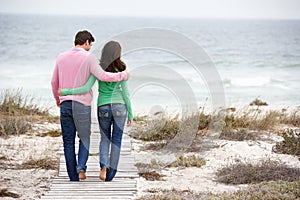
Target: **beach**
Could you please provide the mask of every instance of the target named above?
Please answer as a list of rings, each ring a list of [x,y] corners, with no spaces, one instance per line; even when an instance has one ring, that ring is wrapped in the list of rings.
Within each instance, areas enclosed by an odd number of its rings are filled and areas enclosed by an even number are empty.
[[[24,101],[14,103],[10,106],[1,108],[0,162],[2,175],[0,179],[1,199],[37,199],[48,191],[52,180],[58,173],[58,163],[62,142],[58,117],[59,111],[55,104],[51,89],[51,79],[57,56],[62,52],[73,48],[74,33],[84,28],[90,30],[96,39],[91,52],[99,59],[103,44],[109,40],[119,40],[122,47],[122,59],[126,64],[131,75],[128,85],[135,119],[132,127],[127,129],[131,138],[132,152],[135,156],[139,171],[137,199],[148,199],[168,197],[191,199],[207,199],[209,194],[216,195],[226,192],[225,196],[233,192],[246,189],[249,193],[259,193],[263,191],[256,188],[256,192],[250,192],[252,187],[265,187],[258,185],[276,182],[274,188],[283,186],[278,184],[298,184],[291,181],[291,175],[299,182],[299,171],[300,165],[297,142],[299,137],[300,46],[300,20],[225,19],[145,18],[90,16],[55,16],[12,14],[0,13],[0,29],[3,33],[0,50],[0,76],[1,104],[7,91],[22,93],[25,101],[47,110],[46,115],[42,114],[37,118],[31,117],[40,111],[29,105],[33,109],[28,113],[23,113],[25,106],[21,106]],[[256,182],[236,180],[235,175],[217,175],[223,168],[228,167],[256,165],[249,167],[257,174],[256,163],[265,162],[267,167],[288,171],[282,178],[283,183],[277,183],[280,179],[273,180],[263,176]],[[166,152],[164,148],[178,135],[178,125],[183,123],[186,131],[192,130],[185,149]],[[93,88],[92,117],[97,117],[97,83]],[[199,117],[190,129],[185,119],[192,113]],[[300,198],[295,188],[288,187],[286,191],[291,191],[290,197]],[[14,94],[11,98],[18,101],[20,96]],[[279,195],[283,195],[268,188],[264,191],[271,191]],[[219,180],[223,176],[228,179]]]
[[[184,167],[160,169],[158,170],[163,178],[159,181],[148,181],[141,177],[138,182],[138,195],[142,196],[144,195],[154,193],[150,191],[156,191],[157,195],[161,191],[167,190],[168,191],[189,191],[193,193],[209,193],[220,194],[224,192],[235,192],[242,189],[246,189],[250,184],[243,184],[235,185],[218,183],[215,179],[217,170],[232,163],[249,161],[252,163],[256,163],[262,160],[267,159],[275,160],[287,164],[292,167],[299,168],[300,166],[299,157],[286,155],[277,155],[272,152],[272,148],[276,142],[283,139],[275,135],[268,135],[268,141],[250,141],[236,142],[225,140],[217,140],[213,143],[218,146],[207,152],[191,153],[187,153],[187,155],[199,155],[206,159],[206,165],[200,168],[194,167]],[[137,150],[136,157],[138,162],[142,162],[151,163],[152,158],[158,162],[165,162],[167,157],[176,160],[176,155],[161,155],[156,152],[145,152]],[[139,145],[139,142],[135,141],[135,145]],[[145,158],[149,158],[146,161]]]
[[[60,156],[61,156],[58,151],[62,144],[62,138],[43,135],[50,131],[59,130],[60,128],[59,124],[47,123],[42,123],[40,124],[35,124],[32,131],[28,132],[28,133],[16,136],[10,136],[6,138],[0,137],[1,147],[0,145],[1,159],[0,158],[1,168],[0,170],[2,175],[0,179],[0,186],[2,195],[1,199],[37,199],[48,190],[52,180],[58,173],[58,164]]]
[[[184,151],[167,153],[155,145],[166,142],[165,140],[153,141],[144,141],[140,139],[136,139],[132,133],[146,129],[149,125],[149,121],[142,120],[134,122],[133,127],[127,127],[126,131],[131,137],[131,149],[140,172],[144,172],[149,171],[158,173],[159,177],[152,176],[145,177],[141,174],[137,181],[138,191],[136,195],[136,199],[148,199],[147,195],[162,195],[169,191],[171,196],[177,192],[177,196],[185,199],[183,193],[201,194],[204,199],[203,195],[235,192],[239,190],[247,189],[252,184],[227,184],[218,182],[216,172],[222,168],[237,163],[257,163],[268,160],[277,162],[296,169],[300,169],[300,157],[296,155],[291,155],[279,153],[275,153],[273,150],[276,144],[283,141],[283,137],[278,135],[278,131],[292,128],[299,133],[299,127],[288,125],[282,125],[271,130],[265,131],[256,131],[257,139],[254,139],[238,141],[216,137],[212,131],[208,134],[195,137],[192,145]],[[62,141],[61,136],[53,137],[44,134],[52,131],[61,129],[58,123],[41,122],[34,125],[32,131],[28,133],[16,136],[10,136],[7,138],[0,138],[1,142],[1,169],[2,177],[0,180],[1,186],[1,190],[7,189],[6,194],[12,195],[2,199],[14,199],[15,196],[21,199],[37,199],[49,190],[53,178],[58,175],[58,161],[61,155],[59,151],[62,145]],[[200,166],[180,166],[170,167],[170,163],[175,162],[178,156],[194,156],[205,159],[205,163]],[[42,167],[46,165],[31,164],[27,161],[43,160],[44,159],[54,163],[55,167],[51,169]],[[153,148],[146,148],[151,144]],[[269,110],[265,108],[262,110]]]
[[[133,151],[142,176],[138,181],[138,195],[141,199],[162,198],[205,199],[216,199],[221,198],[222,193],[228,194],[245,190],[255,183],[225,184],[219,181],[218,171],[227,167],[232,168],[236,165],[240,165],[240,172],[238,176],[243,177],[243,166],[248,169],[256,165],[260,165],[272,168],[273,163],[278,170],[283,166],[297,170],[295,180],[299,180],[300,176],[300,159],[299,155],[291,155],[275,152],[276,145],[283,142],[285,140],[280,132],[292,129],[299,134],[299,126],[276,124],[271,129],[265,130],[251,130],[246,132],[253,137],[248,139],[234,138],[239,134],[236,132],[226,138],[216,132],[210,131],[206,134],[199,136],[195,136],[194,140],[190,147],[180,152],[165,152],[161,145],[171,142],[167,140],[149,141],[144,141],[137,139],[132,139]],[[183,165],[175,167],[170,167],[170,163],[178,162],[179,157],[192,158],[200,158],[205,160],[205,164],[197,166],[191,164],[192,160],[186,161]],[[275,110],[267,106],[262,106],[262,108],[257,108],[261,116],[265,116],[269,113]],[[234,112],[236,117],[243,113],[241,109]],[[277,198],[271,195],[262,197],[264,199]],[[244,106],[244,112],[248,112],[251,106]],[[265,173],[254,170],[250,173]],[[206,194],[217,194],[214,198]],[[286,109],[277,107],[277,111]],[[146,126],[142,123],[137,126]],[[273,174],[270,168],[268,173]],[[290,112],[294,109],[287,109]],[[256,195],[260,195],[259,190]]]

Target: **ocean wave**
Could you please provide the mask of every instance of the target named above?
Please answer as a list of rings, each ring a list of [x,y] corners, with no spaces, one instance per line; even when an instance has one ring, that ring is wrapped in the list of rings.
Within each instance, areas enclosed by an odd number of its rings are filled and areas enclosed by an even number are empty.
[[[271,77],[267,76],[259,76],[255,77],[232,77],[228,79],[226,79],[222,82],[228,85],[229,84],[233,86],[244,87],[257,87],[266,85],[270,83],[271,83],[272,80]]]
[[[294,63],[292,64],[288,64],[281,67],[283,68],[300,68],[300,63]]]

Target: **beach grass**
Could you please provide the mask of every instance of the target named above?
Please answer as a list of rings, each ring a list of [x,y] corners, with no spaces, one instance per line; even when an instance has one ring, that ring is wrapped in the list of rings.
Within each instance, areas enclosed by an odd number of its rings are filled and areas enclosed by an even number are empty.
[[[300,135],[299,131],[300,125],[300,108],[296,106],[295,110],[280,109],[273,110],[267,107],[269,104],[256,98],[248,107],[239,109],[235,108],[225,108],[216,114],[200,112],[186,119],[199,122],[196,135],[189,148],[184,150],[185,155],[178,156],[176,161],[172,162],[167,165],[158,161],[153,161],[149,164],[143,163],[138,163],[139,175],[149,181],[168,181],[161,172],[169,167],[175,167],[179,170],[188,167],[200,167],[206,164],[205,158],[196,157],[198,152],[207,150],[204,143],[205,138],[210,138],[210,134],[216,133],[216,126],[221,133],[214,139],[231,141],[235,142],[240,141],[246,141],[251,143],[251,141],[266,141],[266,136],[274,135],[274,138],[269,138],[268,141],[275,142],[272,152],[300,156]],[[229,191],[221,193],[200,193],[189,190],[180,190],[180,188],[169,190],[154,188],[147,190],[147,194],[137,199],[155,199],[159,200],[166,199],[218,199],[222,200],[229,199],[285,199],[289,200],[296,199],[300,199],[300,169],[290,166],[278,159],[274,158],[265,158],[257,161],[249,160],[241,161],[240,158],[236,158],[233,163],[228,163],[215,171],[214,181],[219,184],[234,186],[245,185],[245,189],[234,190],[234,192]],[[136,128],[131,131],[132,137],[145,142],[141,149],[142,151],[158,152],[171,142],[181,129],[182,123],[185,123],[187,131],[191,123],[177,117],[169,118],[163,116],[159,119],[150,120],[146,117],[135,123],[144,123]],[[281,136],[283,140],[277,141],[277,136]],[[220,146],[212,146],[212,148],[219,148]],[[194,130],[191,125],[190,130]]]
[[[199,157],[195,155],[191,155],[183,156],[185,155],[181,155],[179,156],[178,156],[176,161],[173,162],[168,165],[170,167],[201,167],[206,164],[206,163],[205,159]]]
[[[217,178],[217,181],[222,183],[229,184],[249,184],[260,183],[266,181],[286,181],[290,182],[295,181],[300,181],[300,169],[296,168],[292,168],[283,164],[276,160],[266,159],[259,162],[255,164],[249,161],[243,162],[238,162],[224,167],[218,170],[216,174]]]
[[[0,197],[7,197],[16,198],[20,198],[20,195],[14,193],[7,190],[9,189],[5,188],[2,188],[4,189],[0,189]]]
[[[279,132],[278,134],[282,136],[284,140],[280,142],[277,142],[273,149],[274,152],[276,153],[280,153],[294,155],[300,156],[300,134],[298,131],[297,133],[295,129],[289,129],[280,131]]]
[[[7,89],[7,90],[2,91],[1,95],[0,108],[0,112],[3,113],[10,115],[39,115],[44,116],[50,114],[48,113],[49,109],[45,108],[42,108],[35,103],[34,102],[34,97],[30,96],[24,96],[22,93],[22,89],[12,90]]]
[[[45,157],[46,158],[35,159],[31,159],[23,163],[20,167],[22,169],[40,169],[53,170],[57,170],[59,165],[59,161],[54,159]]]
[[[39,121],[43,121],[52,122],[57,121],[57,117],[49,115],[49,108],[43,108],[38,105],[34,102],[34,97],[30,96],[24,96],[21,89],[16,90],[5,90],[1,92],[0,103],[0,136],[5,137],[12,135],[18,135],[26,133],[32,129],[32,123]]]
[[[220,194],[215,194],[210,192],[204,193],[205,192],[199,193],[195,192],[191,190],[178,190],[174,189],[168,190],[155,189],[147,190],[148,194],[137,199],[140,200],[230,200],[242,200],[240,199],[249,200],[257,200],[255,199],[272,200],[278,199],[285,200],[294,200],[300,198],[300,182],[298,181],[289,182],[285,181],[267,181],[269,182],[264,182],[257,184],[251,184],[248,188],[239,190],[234,192],[224,192]]]
[[[205,159],[199,157],[194,155],[182,155],[184,154],[177,156],[176,160],[170,163],[163,163],[156,160],[157,159],[153,159],[152,158],[151,163],[138,163],[135,165],[138,169],[138,175],[142,177],[149,181],[163,181],[162,177],[164,177],[165,176],[159,173],[162,169],[171,168],[181,167],[182,168],[193,167],[197,167],[199,168],[206,164],[206,163]]]
[[[196,115],[190,116],[184,119],[179,119],[178,116],[170,118],[163,116],[159,119],[150,120],[144,117],[135,123],[145,122],[146,126],[142,126],[130,132],[133,138],[145,141],[170,141],[182,130],[182,126],[185,125],[184,129],[188,129],[193,130],[192,125],[189,128],[189,123],[192,121],[198,121],[197,135],[202,136],[206,135],[210,129],[214,130],[216,126],[218,131],[220,129],[220,138],[224,139],[237,141],[250,140],[256,140],[260,135],[256,133],[267,131],[278,132],[278,127],[283,125],[300,127],[300,109],[299,107],[288,113],[284,108],[280,111],[276,110],[270,110],[264,111],[260,106],[268,103],[264,102],[258,102],[262,100],[255,100],[249,108],[243,109],[229,108],[223,109],[219,114],[208,114],[201,111]],[[220,113],[222,113],[222,117],[220,117]],[[162,148],[165,145],[161,145]]]
[[[215,199],[225,200],[226,199],[231,199],[235,200],[242,199],[257,199],[272,200],[277,199],[292,200],[299,199],[300,197],[300,182],[298,181],[289,182],[285,181],[271,181],[267,182],[263,182],[258,184],[250,185],[247,189],[241,190],[231,193],[225,192]]]
[[[163,175],[158,172],[159,171],[162,169],[164,164],[157,161],[158,160],[153,159],[152,158],[151,163],[137,163],[134,165],[138,168],[138,172],[139,176],[144,178],[149,181],[163,181],[162,177],[164,177]]]
[[[38,136],[44,137],[48,136],[53,137],[61,137],[62,134],[60,130],[52,130],[38,134]]]

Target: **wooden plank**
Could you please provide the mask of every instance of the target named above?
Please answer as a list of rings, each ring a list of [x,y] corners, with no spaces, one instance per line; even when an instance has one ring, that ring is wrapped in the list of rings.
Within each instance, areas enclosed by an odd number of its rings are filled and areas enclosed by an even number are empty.
[[[92,190],[96,190],[94,189],[100,190],[98,189],[103,190],[105,188],[109,188],[113,189],[118,188],[132,188],[136,186],[136,184],[134,183],[127,183],[115,184],[117,183],[109,184],[104,184],[107,182],[101,182],[90,184],[86,184],[83,182],[80,183],[82,184],[73,184],[75,185],[67,184],[59,184],[53,185],[52,189],[53,188],[71,188],[75,189]],[[86,187],[87,185],[92,186],[93,186],[92,188]]]
[[[90,196],[84,196],[84,200],[100,200],[98,199],[105,200],[110,200],[114,199],[115,200],[115,199],[128,200],[132,199],[132,195],[130,194],[131,195],[114,196],[108,197],[110,196],[104,196],[100,197],[97,195],[98,196],[94,196],[88,195]],[[62,196],[64,197],[56,196],[42,196],[41,199],[57,200],[74,199],[80,199],[82,200],[82,197],[80,196]]]
[[[98,192],[105,191],[103,192],[114,191],[136,191],[136,189],[135,185],[126,185],[112,186],[114,185],[108,186],[94,184],[92,188],[85,187],[85,185],[79,187],[79,186],[74,185],[63,187],[53,187],[52,186],[51,191],[55,191],[58,190],[59,192],[62,191],[83,191],[94,192]]]
[[[83,182],[84,181],[76,182],[71,182],[68,177],[56,177],[58,178],[54,178],[52,182],[54,184],[60,184],[75,185],[83,183],[85,185],[92,185],[96,183],[98,184],[100,182],[98,177],[89,177]],[[101,183],[110,184],[115,184],[119,185],[124,183],[133,184],[137,184],[135,179],[121,178],[115,178],[110,182],[102,182],[101,180]]]
[[[121,172],[136,173],[139,171],[135,168],[128,166],[127,168],[123,167],[122,168],[118,168],[117,173]],[[100,167],[93,167],[89,166],[88,168],[88,172],[100,172]],[[67,170],[65,166],[61,168],[60,172],[66,172]]]
[[[118,171],[115,177],[118,178],[138,178],[139,176],[135,173],[130,173],[122,172],[118,173]],[[90,172],[88,171],[86,175],[87,175],[87,178],[92,177],[90,176],[97,177],[99,176],[99,172]],[[63,176],[68,177],[67,172],[59,172],[59,176]]]
[[[41,199],[52,199],[56,200],[61,199],[86,199],[84,200],[93,199],[120,199],[125,200],[134,198],[137,192],[137,185],[138,171],[135,165],[135,159],[133,155],[131,155],[131,149],[130,138],[127,132],[124,132],[122,143],[120,160],[119,163],[118,171],[115,178],[110,182],[103,182],[98,178],[100,170],[99,165],[99,148],[100,136],[98,123],[92,123],[92,130],[90,148],[90,153],[96,155],[90,155],[87,164],[87,180],[76,182],[70,182],[67,174],[65,160],[63,154],[63,147],[60,148],[59,153],[61,153],[59,175],[53,179],[50,189]],[[79,139],[77,137],[75,146],[78,150],[78,143]]]
[[[83,197],[88,196],[100,196],[98,197],[105,196],[109,196],[111,197],[116,196],[118,197],[123,195],[127,196],[132,195],[133,197],[134,193],[129,191],[128,192],[124,191],[125,192],[119,191],[107,191],[109,192],[101,191],[81,191],[68,191],[70,192],[64,191],[49,191],[48,195],[51,196],[67,197],[70,196],[81,196],[83,200],[84,199],[86,199]],[[100,197],[99,199],[101,199]]]

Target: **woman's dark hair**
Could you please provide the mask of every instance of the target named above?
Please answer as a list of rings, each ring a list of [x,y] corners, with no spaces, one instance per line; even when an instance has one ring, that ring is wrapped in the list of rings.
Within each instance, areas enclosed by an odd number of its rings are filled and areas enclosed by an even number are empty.
[[[84,31],[80,31],[76,34],[74,43],[76,47],[76,45],[83,45],[88,39],[89,45],[92,42],[96,41],[95,40],[91,33],[86,30],[82,30]]]
[[[105,44],[102,50],[102,53],[100,61],[100,65],[103,69],[104,70],[108,72],[120,72],[126,70],[126,66],[124,62],[120,59],[121,55],[121,47],[119,43],[115,41],[109,41],[109,42]]]

